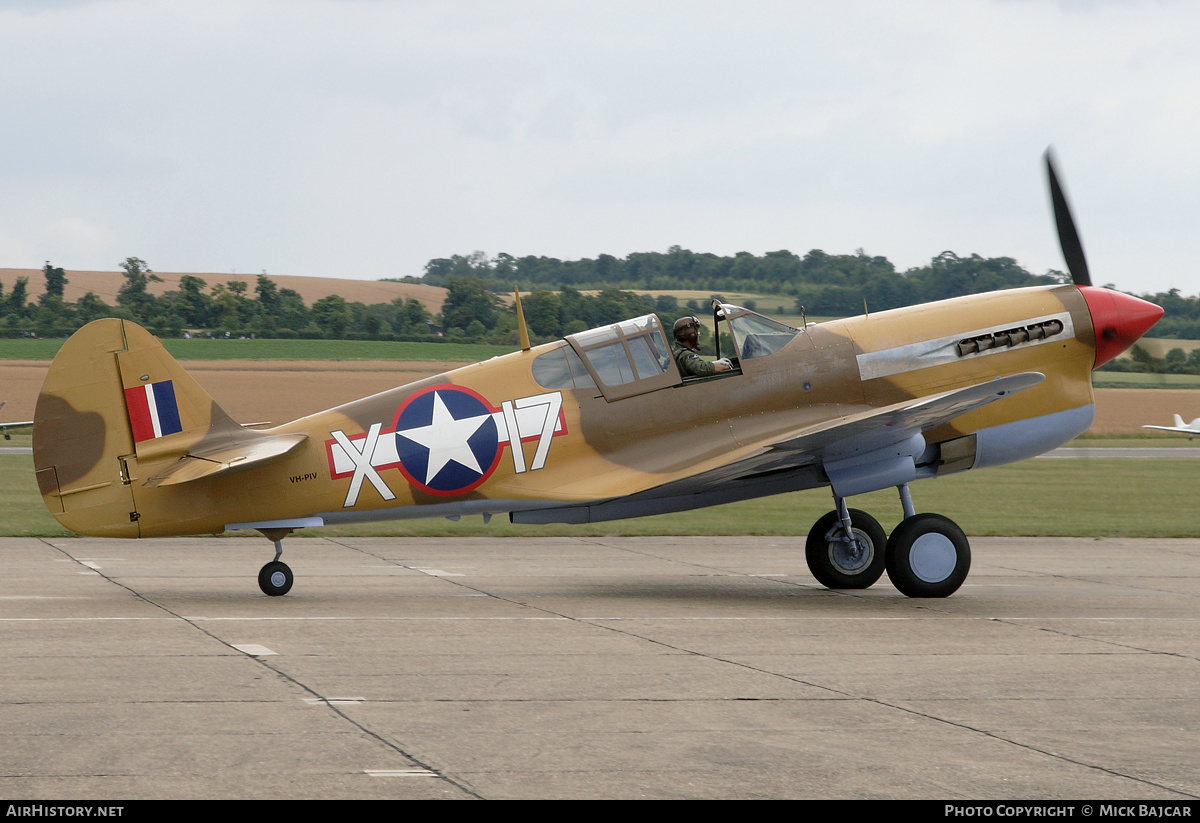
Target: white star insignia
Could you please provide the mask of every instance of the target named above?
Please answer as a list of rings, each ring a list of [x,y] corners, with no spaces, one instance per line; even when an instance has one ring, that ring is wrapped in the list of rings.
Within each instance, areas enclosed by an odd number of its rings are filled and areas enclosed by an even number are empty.
[[[455,462],[479,474],[484,473],[469,443],[470,438],[488,421],[492,419],[491,413],[457,420],[453,417],[442,400],[439,393],[435,392],[432,420],[430,425],[399,431],[398,434],[429,449],[428,467],[424,484],[429,485],[439,472],[451,461]]]

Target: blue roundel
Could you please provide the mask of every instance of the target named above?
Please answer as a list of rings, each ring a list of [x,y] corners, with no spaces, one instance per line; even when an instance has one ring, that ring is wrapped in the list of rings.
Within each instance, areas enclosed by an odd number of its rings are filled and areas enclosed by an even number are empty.
[[[478,394],[456,387],[440,386],[411,397],[398,409],[395,424],[396,447],[403,473],[416,486],[432,494],[455,495],[472,490],[489,477],[498,462],[500,454],[498,431],[491,408]]]

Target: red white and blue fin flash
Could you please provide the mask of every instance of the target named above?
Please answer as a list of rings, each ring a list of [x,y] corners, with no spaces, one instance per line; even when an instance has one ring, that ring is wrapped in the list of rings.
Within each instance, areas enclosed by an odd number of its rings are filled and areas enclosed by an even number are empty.
[[[125,389],[126,403],[135,444],[182,431],[182,427],[172,380],[167,380]]]

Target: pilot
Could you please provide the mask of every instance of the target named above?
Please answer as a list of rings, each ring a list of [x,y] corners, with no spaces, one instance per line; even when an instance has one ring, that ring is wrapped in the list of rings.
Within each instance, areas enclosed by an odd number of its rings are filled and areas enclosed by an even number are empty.
[[[675,341],[672,351],[681,373],[684,377],[695,376],[707,376],[730,370],[731,366],[730,362],[723,358],[714,362],[707,361],[700,356],[698,346],[698,336],[699,323],[695,316],[686,316],[678,319],[673,326],[673,334]]]

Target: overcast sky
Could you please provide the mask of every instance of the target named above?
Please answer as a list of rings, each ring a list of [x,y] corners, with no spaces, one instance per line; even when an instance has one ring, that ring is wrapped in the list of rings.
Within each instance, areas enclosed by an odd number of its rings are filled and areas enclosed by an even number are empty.
[[[374,279],[421,274],[428,259],[478,251],[571,259],[682,247],[720,254],[785,249],[884,255],[903,271],[943,252],[1013,257],[1031,272],[1064,268],[1052,225],[1041,155],[1053,143],[1096,282],[1138,292],[1173,288],[1200,294],[1200,3],[1183,0],[881,0],[728,2],[291,0],[0,0],[0,267],[39,267],[47,260],[69,269],[113,270],[130,255],[161,271],[267,273]]]

